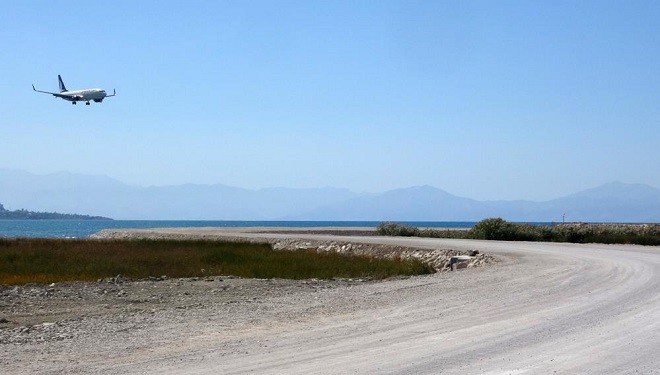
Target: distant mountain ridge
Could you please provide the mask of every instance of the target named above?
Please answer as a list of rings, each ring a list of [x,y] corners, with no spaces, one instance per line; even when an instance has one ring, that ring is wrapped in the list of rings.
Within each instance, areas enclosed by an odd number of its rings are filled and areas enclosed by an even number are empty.
[[[156,220],[272,220],[293,214],[302,213],[317,207],[345,200],[360,195],[345,189],[326,188],[312,189],[269,188],[258,190],[252,190],[222,185],[210,185],[190,184],[171,186],[160,186],[140,187],[128,185],[104,176],[89,176],[63,172],[46,175],[36,175],[23,171],[0,169],[0,199],[7,207],[22,208],[39,211],[74,212],[111,217],[115,219]]]
[[[660,190],[647,185],[639,184],[611,183],[548,201],[538,202],[520,200],[516,201],[481,201],[455,196],[437,188],[426,186],[397,189],[373,196],[353,199],[349,201],[318,208],[303,215],[291,218],[301,220],[322,220],[429,221],[476,221],[489,217],[501,217],[509,221],[530,222],[540,222],[561,221],[563,216],[570,221],[605,222],[660,222]]]
[[[570,221],[611,222],[660,222],[660,189],[642,184],[610,183],[563,197],[542,202],[523,201],[480,201],[455,195],[431,186],[419,186],[397,189],[375,194],[358,193],[339,188],[296,189],[288,188],[270,188],[254,190],[222,185],[183,184],[185,185],[140,187],[128,185],[105,176],[90,176],[63,172],[46,175],[36,175],[23,171],[0,169],[0,201],[9,207],[38,211],[72,212],[120,219],[169,220],[315,220],[424,221],[477,221],[487,217],[501,217],[510,221],[561,221],[563,214]]]

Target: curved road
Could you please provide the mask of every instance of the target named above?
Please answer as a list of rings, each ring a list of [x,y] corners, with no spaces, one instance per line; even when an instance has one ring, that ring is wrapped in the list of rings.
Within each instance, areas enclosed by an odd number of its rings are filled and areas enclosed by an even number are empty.
[[[205,306],[181,311],[178,305],[166,305],[157,311],[128,314],[115,320],[110,312],[67,322],[57,329],[77,329],[72,339],[0,346],[0,373],[204,374],[660,374],[660,247],[483,241],[366,236],[338,236],[276,232],[254,233],[254,229],[220,228],[167,228],[150,230],[117,231],[116,236],[164,236],[278,238],[293,238],[400,245],[424,249],[453,248],[494,254],[503,261],[482,268],[371,283],[272,282],[264,280],[258,289],[237,289],[235,302],[211,297]],[[147,293],[182,293],[172,284],[145,284],[139,288],[159,288]],[[253,295],[266,289],[266,295]]]
[[[215,356],[212,348],[177,357],[176,363],[151,363],[127,369],[150,372],[156,366],[159,372],[208,374],[213,373],[360,374],[390,373],[403,374],[623,374],[627,373],[660,374],[660,248],[620,245],[588,245],[385,237],[344,237],[317,235],[234,233],[229,229],[205,234],[231,236],[281,238],[298,238],[398,245],[432,249],[439,248],[475,249],[500,256],[504,261],[488,268],[367,285],[359,291],[367,298],[379,298],[376,305],[345,315],[323,317],[311,324],[294,324],[274,332],[269,330],[245,340],[237,340],[237,346],[245,353],[223,357]],[[269,345],[255,345],[262,340]],[[202,228],[191,233],[204,233]]]

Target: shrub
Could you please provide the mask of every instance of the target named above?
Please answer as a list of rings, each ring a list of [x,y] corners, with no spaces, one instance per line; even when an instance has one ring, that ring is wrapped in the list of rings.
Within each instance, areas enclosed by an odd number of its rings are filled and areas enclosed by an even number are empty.
[[[634,244],[655,246],[660,245],[660,224],[599,224],[571,223],[548,226],[510,223],[500,218],[488,218],[477,223],[469,230],[445,229],[421,229],[395,223],[381,223],[378,227],[378,232],[383,235],[402,236],[413,236],[439,238],[453,238],[522,241],[533,241],[618,244]]]
[[[415,236],[419,236],[420,230],[416,227],[411,226],[392,222],[386,222],[378,224],[377,230],[380,235],[397,236],[408,236],[406,237]]]
[[[471,238],[468,230],[460,229],[451,229],[443,228],[445,229],[437,228],[426,228],[424,229],[420,229],[418,236],[420,237],[435,238],[443,238],[462,239],[466,239]]]
[[[513,225],[500,218],[489,218],[481,221],[474,225],[472,229],[470,230],[472,238],[491,240],[512,240],[515,236],[515,229]]]

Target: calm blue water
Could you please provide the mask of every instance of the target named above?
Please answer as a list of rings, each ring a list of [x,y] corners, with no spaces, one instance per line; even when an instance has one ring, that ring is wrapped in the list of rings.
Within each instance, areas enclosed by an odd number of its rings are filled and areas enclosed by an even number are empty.
[[[83,238],[105,229],[134,229],[164,227],[291,227],[323,227],[327,226],[340,227],[376,227],[380,221],[170,221],[96,220],[0,220],[0,237],[31,237],[54,238]],[[468,228],[472,227],[476,222],[399,222],[408,225],[423,227]]]

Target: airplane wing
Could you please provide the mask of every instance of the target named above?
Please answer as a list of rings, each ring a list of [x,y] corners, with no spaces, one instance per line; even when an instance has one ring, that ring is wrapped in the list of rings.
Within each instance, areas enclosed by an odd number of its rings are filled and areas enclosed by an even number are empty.
[[[61,98],[82,98],[79,96],[67,94],[63,94],[59,93],[49,92],[38,90],[37,91],[33,84],[32,86],[34,91],[42,93],[46,93]]]
[[[57,96],[61,95],[61,94],[50,92],[49,92],[38,90],[37,91],[33,84],[32,86],[34,91],[38,92],[43,93],[51,94]]]

